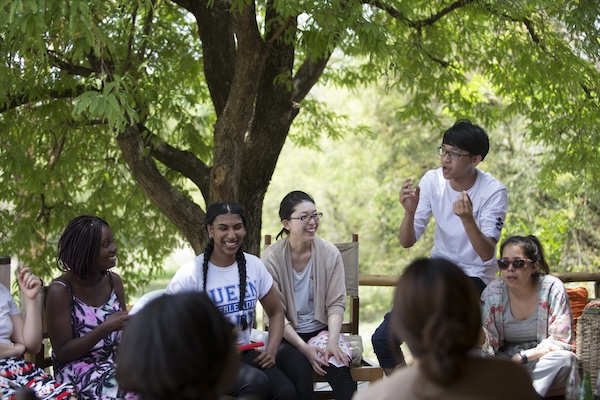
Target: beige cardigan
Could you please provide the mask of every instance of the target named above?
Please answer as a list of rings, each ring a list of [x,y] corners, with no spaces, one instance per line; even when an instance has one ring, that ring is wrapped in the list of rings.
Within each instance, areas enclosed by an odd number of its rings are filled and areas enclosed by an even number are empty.
[[[321,323],[328,324],[328,316],[337,314],[343,317],[346,304],[346,295],[344,265],[339,251],[335,245],[316,236],[311,245],[311,257],[313,270],[315,319]],[[272,276],[281,294],[281,300],[285,310],[286,324],[290,323],[295,330],[298,322],[294,296],[291,251],[286,237],[267,247],[263,253],[262,260]]]

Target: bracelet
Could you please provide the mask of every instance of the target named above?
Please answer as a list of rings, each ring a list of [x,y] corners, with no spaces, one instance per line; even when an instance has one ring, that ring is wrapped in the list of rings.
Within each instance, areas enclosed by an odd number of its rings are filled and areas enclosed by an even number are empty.
[[[520,356],[522,360],[522,364],[526,364],[528,362],[528,358],[524,350],[520,350],[519,353]]]

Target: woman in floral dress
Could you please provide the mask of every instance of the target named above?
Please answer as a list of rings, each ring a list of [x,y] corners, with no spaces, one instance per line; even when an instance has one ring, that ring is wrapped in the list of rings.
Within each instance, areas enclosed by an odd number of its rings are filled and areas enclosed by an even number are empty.
[[[115,377],[115,357],[120,333],[128,319],[123,285],[120,276],[108,270],[116,265],[117,248],[114,242],[112,233],[107,223],[98,217],[84,215],[76,218],[69,223],[58,243],[58,265],[65,273],[50,284],[47,294],[47,320],[49,336],[52,343],[52,357],[56,380],[60,382],[72,382],[77,388],[80,399],[99,399],[103,400],[124,399],[136,399],[135,395],[119,390]]]

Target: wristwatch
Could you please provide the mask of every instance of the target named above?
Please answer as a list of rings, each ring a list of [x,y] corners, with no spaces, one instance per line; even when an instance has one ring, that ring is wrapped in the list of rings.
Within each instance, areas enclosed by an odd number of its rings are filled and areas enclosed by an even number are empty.
[[[528,358],[525,352],[525,350],[521,350],[520,349],[519,354],[522,360],[522,364],[526,364],[528,362]]]

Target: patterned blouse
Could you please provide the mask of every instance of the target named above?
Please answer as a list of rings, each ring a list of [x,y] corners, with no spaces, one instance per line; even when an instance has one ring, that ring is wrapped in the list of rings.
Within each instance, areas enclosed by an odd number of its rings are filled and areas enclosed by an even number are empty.
[[[539,302],[537,310],[537,344],[536,348],[544,350],[572,350],[573,330],[573,323],[572,314],[565,286],[560,279],[550,275],[540,276],[539,293]],[[504,335],[503,306],[505,297],[508,296],[508,286],[501,277],[491,282],[482,293],[480,300],[484,303],[482,309],[482,319],[484,330],[486,334],[486,342],[482,348],[485,354],[492,356],[502,348],[505,339]]]

